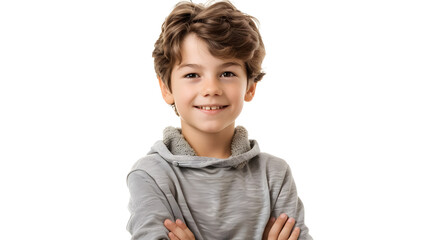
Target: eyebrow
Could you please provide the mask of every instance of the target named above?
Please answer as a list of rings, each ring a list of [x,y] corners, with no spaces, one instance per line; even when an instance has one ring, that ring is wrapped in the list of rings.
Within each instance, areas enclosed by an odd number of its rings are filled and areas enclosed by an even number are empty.
[[[184,64],[179,65],[177,69],[178,70],[185,67],[194,68],[204,68],[201,65],[197,64],[188,64],[184,63]],[[231,61],[232,62],[227,62],[220,65],[220,67],[224,67],[235,66],[243,67],[243,65],[237,62]]]

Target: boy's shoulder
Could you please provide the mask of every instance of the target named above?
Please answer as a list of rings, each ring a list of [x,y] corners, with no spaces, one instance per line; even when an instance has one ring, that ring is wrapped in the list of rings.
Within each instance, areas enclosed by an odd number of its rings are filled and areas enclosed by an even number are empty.
[[[262,168],[261,170],[266,174],[267,181],[270,189],[277,189],[274,192],[280,191],[282,187],[287,179],[291,179],[292,175],[291,174],[291,170],[288,164],[285,160],[281,158],[265,152],[261,152],[259,156],[261,156],[259,160]]]
[[[267,168],[274,169],[282,170],[286,170],[290,167],[289,166],[285,160],[281,158],[265,152],[261,152],[259,155],[260,160],[264,162],[266,164]]]
[[[171,170],[171,168],[168,163],[161,158],[158,154],[157,154],[150,153],[145,156],[137,160],[132,167],[129,173],[130,174],[136,171],[143,171],[152,176],[157,175],[164,175]]]
[[[159,163],[158,156],[155,154],[147,154],[147,155],[140,158],[135,162],[131,169],[131,171],[140,169],[143,170],[154,167],[159,165]]]

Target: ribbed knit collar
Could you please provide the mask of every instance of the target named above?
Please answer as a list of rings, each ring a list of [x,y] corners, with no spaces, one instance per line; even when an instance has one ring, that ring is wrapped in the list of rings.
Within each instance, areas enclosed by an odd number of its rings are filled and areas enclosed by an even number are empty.
[[[163,142],[173,155],[179,155],[196,156],[195,150],[191,147],[182,134],[180,128],[170,127],[166,127],[163,133]],[[241,126],[237,126],[235,129],[231,145],[231,156],[237,156],[244,153],[249,151],[251,148],[250,142],[248,138],[248,133],[246,129]]]
[[[259,147],[256,140],[247,139],[247,131],[242,127],[236,127],[231,146],[232,155],[225,159],[211,157],[195,156],[195,152],[184,138],[181,133],[180,129],[172,128],[166,128],[164,135],[164,140],[157,141],[152,147],[148,154],[151,155],[159,155],[164,160],[176,167],[195,168],[204,168],[208,167],[219,168],[227,168],[231,167],[240,169],[246,166],[248,162],[255,158],[260,152]]]

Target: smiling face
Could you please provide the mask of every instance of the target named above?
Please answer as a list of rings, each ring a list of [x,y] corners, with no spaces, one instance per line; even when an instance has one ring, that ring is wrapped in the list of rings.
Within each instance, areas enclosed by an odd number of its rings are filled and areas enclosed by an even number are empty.
[[[182,61],[174,65],[171,75],[171,92],[161,80],[160,84],[164,100],[169,104],[175,104],[177,110],[181,118],[182,131],[197,131],[203,133],[219,133],[226,130],[234,129],[235,120],[239,115],[242,110],[244,101],[250,101],[253,97],[257,83],[248,84],[245,66],[243,61],[238,59],[223,59],[217,58],[210,54],[207,44],[193,33],[190,33],[184,38],[181,49]]]

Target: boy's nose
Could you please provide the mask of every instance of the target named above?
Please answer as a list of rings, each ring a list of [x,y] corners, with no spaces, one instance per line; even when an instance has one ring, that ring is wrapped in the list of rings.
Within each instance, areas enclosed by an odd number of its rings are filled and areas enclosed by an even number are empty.
[[[209,79],[207,79],[204,82],[203,89],[202,87],[201,94],[203,96],[209,96],[222,95],[223,93],[223,92],[219,83],[219,79],[215,78],[217,77],[213,77]]]

